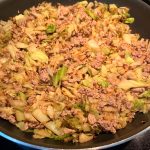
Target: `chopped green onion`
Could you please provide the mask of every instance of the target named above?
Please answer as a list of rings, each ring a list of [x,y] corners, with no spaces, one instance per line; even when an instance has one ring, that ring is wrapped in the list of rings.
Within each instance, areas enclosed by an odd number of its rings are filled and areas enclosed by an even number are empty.
[[[86,79],[81,81],[81,85],[82,84],[87,87],[92,87],[93,85],[93,79],[89,77],[89,78]]]
[[[127,19],[128,16],[129,19],[130,15],[129,13],[125,13],[124,15]]]
[[[136,99],[133,104],[133,108],[138,110],[142,110],[144,106],[145,103],[144,100],[140,99]]]
[[[56,30],[56,26],[54,24],[51,24],[47,27],[46,32],[47,34],[51,34],[55,32]]]
[[[77,104],[76,105],[75,103],[74,108],[78,108],[84,111],[85,111],[85,104],[79,103]]]
[[[93,78],[98,84],[99,85],[106,88],[107,87],[109,86],[109,82],[107,81],[106,80],[106,79],[99,76],[96,76]]]
[[[52,136],[53,139],[58,140],[64,140],[66,138],[70,137],[70,134],[63,134],[65,135],[57,136]]]
[[[27,97],[26,96],[23,92],[19,92],[18,94],[19,98],[23,101],[26,101]]]
[[[150,90],[143,92],[140,96],[140,97],[149,98],[150,98]]]
[[[98,84],[105,88],[109,86],[109,83],[105,80],[102,81],[98,83]]]
[[[97,20],[98,18],[98,16],[91,10],[87,8],[85,10],[86,14],[90,16],[93,20]]]
[[[32,129],[28,129],[26,130],[25,131],[25,132],[32,133],[35,131]]]
[[[72,128],[80,130],[82,129],[82,127],[80,123],[79,119],[74,117],[75,118],[71,118],[67,120],[68,123]]]
[[[53,77],[53,86],[57,87],[60,83],[63,78],[67,72],[68,68],[66,66],[62,66],[58,71]]]
[[[132,18],[129,18],[125,19],[125,23],[130,24],[132,24],[135,20],[135,19],[131,17]]]

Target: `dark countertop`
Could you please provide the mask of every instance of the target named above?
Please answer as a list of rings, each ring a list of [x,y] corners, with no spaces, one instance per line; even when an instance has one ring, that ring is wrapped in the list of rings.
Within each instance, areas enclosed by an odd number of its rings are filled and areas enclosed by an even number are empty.
[[[128,142],[118,146],[112,148],[106,149],[109,150],[150,150],[150,130],[145,133],[139,136],[138,136],[134,139]],[[0,138],[0,147],[1,147],[0,149],[2,150],[6,149],[4,150],[34,150],[36,149],[29,148],[24,146],[18,145],[5,139],[1,137]]]

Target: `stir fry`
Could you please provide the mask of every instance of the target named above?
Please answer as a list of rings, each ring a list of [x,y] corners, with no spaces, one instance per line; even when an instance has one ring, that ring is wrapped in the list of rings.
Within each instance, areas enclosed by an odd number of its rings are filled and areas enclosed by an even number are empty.
[[[34,138],[50,138],[50,139],[84,143],[91,140],[103,132],[110,132],[115,134],[117,130],[126,127],[127,124],[132,121],[137,112],[148,113],[150,110],[150,43],[148,39],[140,38],[140,35],[131,33],[130,25],[136,21],[129,13],[128,7],[119,7],[114,4],[104,4],[96,1],[92,2],[82,1],[69,6],[64,6],[60,4],[54,6],[50,3],[43,2],[37,6],[24,11],[23,13],[11,18],[7,21],[0,21],[0,117],[7,120],[24,132],[32,132]]]

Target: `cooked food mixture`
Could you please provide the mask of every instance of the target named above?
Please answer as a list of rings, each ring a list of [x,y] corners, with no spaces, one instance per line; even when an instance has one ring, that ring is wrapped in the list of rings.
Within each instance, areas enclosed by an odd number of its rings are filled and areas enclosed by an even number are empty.
[[[150,109],[150,45],[149,41],[142,38],[137,34],[132,34],[129,25],[134,22],[134,18],[130,16],[128,7],[118,7],[114,4],[104,4],[96,1],[92,2],[83,1],[69,6],[65,6],[58,4],[56,8],[49,3],[44,3],[25,11],[7,21],[0,21],[0,117],[7,120],[25,132],[33,132],[33,138],[50,138],[52,139],[84,143],[95,138],[98,133],[105,132],[116,133],[117,130],[125,127],[128,123],[132,121],[137,111],[147,113]]]

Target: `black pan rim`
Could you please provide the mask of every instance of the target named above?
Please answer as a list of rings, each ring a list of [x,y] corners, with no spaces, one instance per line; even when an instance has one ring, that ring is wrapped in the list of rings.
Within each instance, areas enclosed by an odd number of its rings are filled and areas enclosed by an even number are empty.
[[[134,130],[135,129],[133,129],[126,133],[120,136],[117,135],[118,131],[115,135],[119,137],[118,138],[112,139],[103,143],[100,142],[98,145],[94,145],[90,144],[87,148],[87,146],[76,145],[72,146],[62,145],[61,147],[61,144],[56,142],[55,144],[51,144],[51,141],[48,145],[44,143],[41,144],[37,142],[31,140],[31,139],[20,137],[16,134],[8,130],[3,128],[4,127],[0,127],[0,136],[5,138],[11,141],[20,145],[28,146],[29,147],[39,149],[54,149],[58,150],[73,149],[85,150],[85,149],[89,150],[104,149],[116,146],[124,143],[129,141],[133,139],[137,136],[150,130],[150,113],[148,113],[146,118],[148,119],[146,123],[142,124],[140,124],[142,125]],[[141,113],[136,114],[138,115],[142,115],[144,117],[145,115]],[[135,116],[134,120],[137,120],[138,118],[138,116]],[[14,128],[17,129],[16,127],[7,122],[9,124]],[[3,119],[2,119],[5,123],[7,121]],[[132,124],[131,122],[130,124]],[[20,132],[22,132],[21,130]],[[106,132],[105,134],[107,134]]]
[[[85,150],[83,149],[90,150],[105,149],[119,145],[127,142],[135,138],[136,137],[141,135],[148,131],[150,131],[150,126],[148,126],[148,127],[139,132],[137,132],[137,133],[130,136],[129,137],[119,141],[106,145],[102,146],[94,147],[90,148],[86,148],[78,149],[79,150]],[[63,150],[65,149],[54,148],[50,148],[41,146],[35,145],[25,142],[22,141],[18,139],[16,139],[2,132],[0,132],[0,136],[4,138],[17,144],[26,146],[31,148],[42,149],[50,149],[48,150],[54,149],[59,150]],[[66,148],[65,150],[67,150]]]

